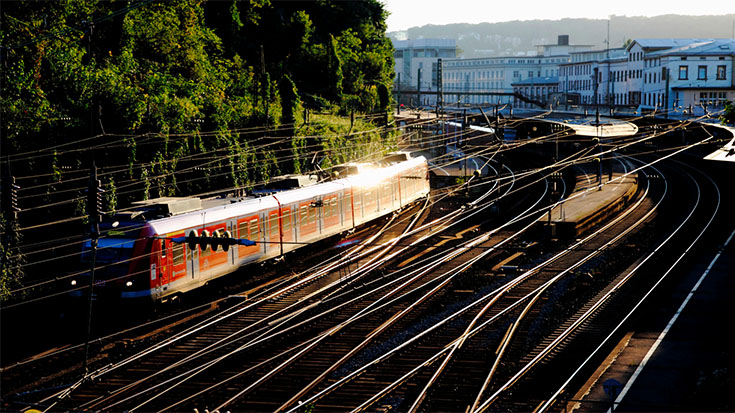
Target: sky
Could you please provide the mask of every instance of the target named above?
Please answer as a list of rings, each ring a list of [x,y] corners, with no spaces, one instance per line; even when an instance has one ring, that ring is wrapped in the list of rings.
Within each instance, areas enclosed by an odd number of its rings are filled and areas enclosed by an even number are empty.
[[[606,19],[609,15],[628,16],[653,16],[665,14],[702,15],[717,15],[735,13],[735,0],[708,0],[701,3],[704,7],[698,9],[692,1],[674,0],[545,0],[524,0],[516,4],[521,7],[513,7],[514,2],[491,0],[380,0],[386,5],[386,9],[391,13],[387,20],[388,31],[401,31],[411,27],[432,24],[440,25],[454,23],[505,22],[503,21],[545,19],[556,20],[564,18],[595,18]]]

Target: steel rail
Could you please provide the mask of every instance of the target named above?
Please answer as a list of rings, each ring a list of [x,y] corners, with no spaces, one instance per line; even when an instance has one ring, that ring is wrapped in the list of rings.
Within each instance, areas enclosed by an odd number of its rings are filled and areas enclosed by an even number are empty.
[[[710,219],[705,226],[681,255],[644,295],[601,342],[590,353],[555,392],[539,407],[538,412],[545,412],[558,400],[559,396],[571,382],[607,343],[628,320],[663,281],[668,275],[689,252],[706,231],[713,221],[721,204],[721,194],[718,186],[708,175],[704,176],[709,179],[716,191],[718,201],[715,210]],[[628,273],[615,287],[616,292],[626,282],[655,254],[667,243],[671,240],[676,233],[673,233],[663,241],[663,242]]]
[[[485,298],[496,294],[500,295],[510,290],[537,273],[542,269],[557,260],[568,254],[577,246],[581,245],[590,239],[600,234],[609,227],[617,223],[617,220],[610,223],[584,239],[579,241],[573,246],[557,254],[546,261],[529,270],[523,275],[511,281],[507,284],[488,294]],[[553,281],[552,279],[525,296],[519,299],[479,326],[454,340],[452,343],[441,350],[434,356],[449,351],[455,346],[467,338],[473,336],[499,318],[517,307],[522,303],[530,299],[537,294],[539,290],[544,289]],[[387,394],[387,392],[401,384],[401,383],[394,382],[355,410],[360,411],[369,407],[369,403],[377,401],[381,397]],[[644,198],[641,198],[635,205],[628,209],[628,215],[634,209],[638,207]],[[596,250],[590,254],[590,259],[602,251]],[[479,300],[470,305],[475,305]],[[420,394],[417,398],[423,398]]]

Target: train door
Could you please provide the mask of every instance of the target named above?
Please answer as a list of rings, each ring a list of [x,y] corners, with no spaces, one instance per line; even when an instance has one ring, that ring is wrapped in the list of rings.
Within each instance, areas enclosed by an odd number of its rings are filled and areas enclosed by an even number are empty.
[[[330,195],[323,198],[323,208],[322,208],[324,219],[324,228],[332,228],[338,226],[340,222],[340,217],[337,198],[338,198],[337,194],[333,194],[335,195]]]
[[[391,184],[388,180],[380,185],[381,190],[381,194],[379,204],[379,210],[382,211],[390,209],[392,206],[392,201]]]
[[[197,278],[196,277],[199,266],[199,248],[196,244],[191,249],[189,245],[186,245],[186,269],[191,279]],[[194,230],[191,234],[193,238],[194,237],[198,236]]]
[[[343,221],[345,224],[345,226],[352,227],[354,228],[355,224],[355,218],[356,212],[354,208],[353,193],[352,187],[344,191],[343,202]]]
[[[283,241],[286,242],[293,242],[293,231],[292,220],[291,207],[283,207],[281,210],[281,221]]]
[[[184,243],[171,243],[171,263],[170,267],[171,277],[171,281],[175,281],[182,278],[186,278],[187,267],[185,257],[185,248],[186,248]]]
[[[259,219],[257,215],[254,215],[237,220],[237,237],[241,239],[246,239],[257,242],[252,246],[243,246],[241,245],[237,246],[239,263],[242,263],[248,256],[257,254],[262,243],[260,242],[259,235]]]
[[[312,202],[299,203],[299,232],[301,240],[307,239],[314,236],[317,230],[316,219],[316,208],[312,206]]]
[[[171,241],[166,239],[160,239],[160,255],[159,274],[160,285],[165,285],[171,282]]]
[[[268,236],[267,239],[268,243],[267,248],[269,250],[277,250],[281,247],[280,242],[279,214],[278,209],[268,212],[267,228],[267,232]]]
[[[237,248],[232,245],[229,249],[228,254],[230,261],[231,265],[235,266],[237,258]],[[237,233],[233,222],[229,222],[227,225],[228,230],[226,234],[227,238],[237,238]]]

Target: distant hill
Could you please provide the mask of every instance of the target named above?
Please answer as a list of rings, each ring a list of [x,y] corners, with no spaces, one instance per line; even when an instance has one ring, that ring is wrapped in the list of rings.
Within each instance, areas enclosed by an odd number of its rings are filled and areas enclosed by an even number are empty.
[[[386,33],[390,37],[396,39],[443,38],[455,38],[462,57],[508,56],[522,54],[536,50],[536,45],[557,43],[557,35],[566,34],[570,35],[570,44],[579,44],[592,45],[600,49],[605,49],[608,19],[563,19],[559,20],[537,20],[471,24],[428,25],[411,28],[405,31]],[[733,25],[735,14],[701,16],[665,15],[653,17],[638,17],[612,16],[610,20],[610,47],[621,47],[626,39],[637,38],[731,38],[733,34]]]

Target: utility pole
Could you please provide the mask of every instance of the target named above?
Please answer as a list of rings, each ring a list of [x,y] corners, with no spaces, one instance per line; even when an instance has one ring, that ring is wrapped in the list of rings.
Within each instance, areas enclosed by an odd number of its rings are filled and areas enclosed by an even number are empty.
[[[422,69],[418,67],[417,89],[417,106],[421,107],[421,79]]]
[[[610,57],[610,26],[611,16],[609,16],[608,21],[607,28],[606,51],[607,69],[606,94],[606,102],[611,109],[612,105],[610,99],[610,76],[611,72]]]
[[[96,255],[99,235],[99,223],[101,219],[102,209],[102,194],[104,191],[101,187],[101,183],[97,177],[97,169],[93,162],[91,169],[87,195],[87,210],[90,223],[90,239],[91,261],[89,289],[87,326],[85,344],[85,353],[83,367],[83,375],[86,377],[88,370],[89,342],[91,333],[93,298],[93,291],[95,280]]]
[[[397,114],[400,115],[401,99],[401,73],[398,73],[397,76]]]
[[[438,113],[437,115],[443,111],[443,106],[444,102],[443,95],[443,62],[440,57],[437,62],[437,103]]]
[[[594,70],[594,94],[595,114],[596,138],[599,151],[600,152],[599,161],[598,181],[599,185],[598,190],[602,190],[602,149],[600,133],[600,127],[599,104],[598,100],[599,72],[599,68],[595,67]]]
[[[670,78],[670,69],[667,67],[663,69],[663,73],[665,77],[665,92],[664,111],[664,115],[668,120],[668,107],[669,94]]]

